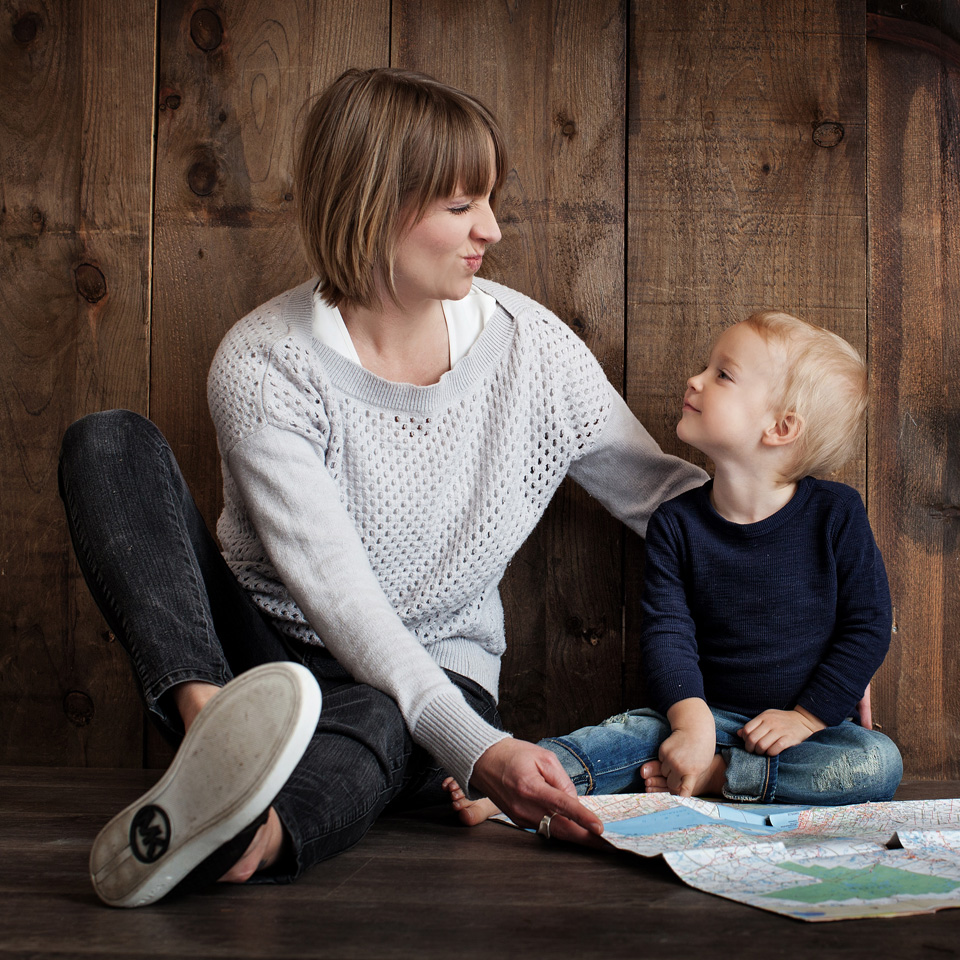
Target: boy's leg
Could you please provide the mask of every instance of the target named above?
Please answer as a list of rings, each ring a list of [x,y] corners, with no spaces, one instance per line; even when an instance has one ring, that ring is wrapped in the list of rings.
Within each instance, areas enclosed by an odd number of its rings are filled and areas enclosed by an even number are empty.
[[[902,761],[898,750],[891,740],[877,731],[868,730],[849,720],[817,732],[801,744],[791,747],[774,757],[747,753],[735,731],[750,718],[715,710],[718,733],[718,746],[727,764],[724,796],[733,800],[825,805],[839,805],[891,799],[902,777]]]
[[[615,793],[634,790],[643,793],[644,782],[640,772],[644,763],[658,759],[660,745],[670,734],[670,725],[666,718],[652,709],[642,708],[616,715],[595,726],[587,726],[565,736],[540,740],[539,745],[555,753],[577,790],[578,795]]]

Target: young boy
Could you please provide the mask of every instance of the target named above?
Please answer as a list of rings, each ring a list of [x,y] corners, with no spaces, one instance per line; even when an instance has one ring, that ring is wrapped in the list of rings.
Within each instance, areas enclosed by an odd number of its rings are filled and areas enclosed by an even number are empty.
[[[713,459],[716,475],[702,487],[664,503],[652,516],[647,533],[646,587],[643,601],[642,660],[654,709],[637,709],[539,744],[557,755],[580,794],[638,791],[721,795],[732,800],[832,805],[891,799],[903,773],[900,754],[890,739],[849,719],[889,648],[891,608],[885,570],[858,493],[846,485],[813,478],[839,469],[855,451],[866,408],[866,368],[856,351],[840,337],[781,312],[762,312],[726,330],[716,342],[706,370],[688,380],[677,436]],[[469,802],[452,779],[446,785],[464,822],[475,823],[494,812],[490,801]]]

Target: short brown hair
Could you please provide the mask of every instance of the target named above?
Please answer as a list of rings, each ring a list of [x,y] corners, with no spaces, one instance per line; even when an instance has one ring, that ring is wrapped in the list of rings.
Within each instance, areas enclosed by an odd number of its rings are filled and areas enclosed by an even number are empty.
[[[370,70],[348,69],[322,93],[308,113],[300,142],[295,172],[300,231],[309,264],[320,276],[320,292],[330,306],[346,301],[370,308],[377,303],[376,272],[378,267],[389,297],[396,300],[392,268],[402,229],[419,221],[431,203],[462,190],[471,195],[486,195],[493,177],[492,204],[506,176],[507,162],[503,136],[493,113],[477,99],[425,75],[398,69],[379,68]],[[495,169],[489,169],[492,143]]]
[[[802,428],[794,447],[794,454],[786,480],[795,481],[808,474],[823,476],[840,468],[854,455],[863,424],[868,398],[867,367],[857,351],[843,337],[780,311],[763,311],[751,315],[745,322],[766,340],[782,348],[785,355],[783,377],[772,403],[779,417],[792,413],[799,418]]]

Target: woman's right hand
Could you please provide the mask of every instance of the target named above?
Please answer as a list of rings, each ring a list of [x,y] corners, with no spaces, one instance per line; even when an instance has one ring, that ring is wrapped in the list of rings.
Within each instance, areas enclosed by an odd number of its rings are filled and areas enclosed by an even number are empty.
[[[532,743],[507,737],[490,746],[476,762],[470,782],[472,788],[488,797],[519,826],[537,828],[545,814],[553,815],[550,825],[550,836],[579,843],[590,843],[603,832],[603,825],[597,816],[579,803],[574,786],[554,754]]]

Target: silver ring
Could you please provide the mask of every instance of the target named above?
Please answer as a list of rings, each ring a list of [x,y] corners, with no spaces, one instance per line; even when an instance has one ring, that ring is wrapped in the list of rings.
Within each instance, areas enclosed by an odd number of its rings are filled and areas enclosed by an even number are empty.
[[[547,813],[542,818],[536,832],[548,840],[551,838],[550,825],[552,818],[554,814]]]

